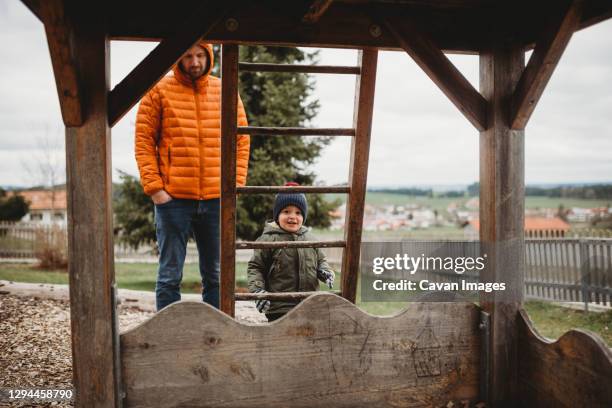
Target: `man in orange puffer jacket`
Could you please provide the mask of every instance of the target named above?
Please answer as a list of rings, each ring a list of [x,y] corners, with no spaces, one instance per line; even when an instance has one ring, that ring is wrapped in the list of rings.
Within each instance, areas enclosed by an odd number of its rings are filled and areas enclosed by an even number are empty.
[[[209,74],[213,66],[213,53],[211,44],[201,42],[187,51],[173,69],[173,75],[164,76],[143,98],[138,109],[136,125],[135,153],[144,192],[151,197],[155,207],[156,236],[160,253],[156,292],[156,301],[158,310],[180,299],[180,286],[188,239],[192,231],[198,248],[203,300],[218,308],[219,298],[220,132],[220,102],[221,80]],[[248,135],[239,135],[237,141],[237,185],[242,186],[246,183],[250,143]],[[238,103],[238,126],[247,126],[246,115],[240,97]]]

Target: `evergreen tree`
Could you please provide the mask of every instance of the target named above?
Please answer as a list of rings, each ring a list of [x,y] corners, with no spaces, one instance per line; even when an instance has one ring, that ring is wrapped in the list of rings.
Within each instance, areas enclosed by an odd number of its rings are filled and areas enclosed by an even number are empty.
[[[121,182],[122,183],[114,186],[114,202],[115,224],[114,232],[117,237],[118,242],[129,246],[136,249],[143,244],[153,244],[156,240],[154,220],[153,204],[149,196],[145,194],[139,181],[137,178],[119,170]]]
[[[304,73],[253,72],[240,72],[240,94],[246,110],[250,126],[299,127],[307,126],[319,109],[319,102],[310,98],[315,83]],[[330,138],[326,137],[261,136],[253,135],[251,139],[251,148],[248,179],[248,185],[272,185],[281,186],[288,181],[294,181],[302,185],[315,185],[315,175],[307,169],[320,154],[322,149],[330,142]],[[264,195],[239,195],[237,206],[237,235],[241,238],[251,240],[256,238],[262,231],[265,221],[271,219],[274,196],[270,194]],[[316,62],[317,53],[308,53],[296,48],[255,46],[240,46],[240,61],[247,62],[289,64],[310,64]],[[307,221],[308,226],[326,227],[330,225],[329,212],[339,205],[337,201],[327,202],[322,195],[307,194],[309,209]]]

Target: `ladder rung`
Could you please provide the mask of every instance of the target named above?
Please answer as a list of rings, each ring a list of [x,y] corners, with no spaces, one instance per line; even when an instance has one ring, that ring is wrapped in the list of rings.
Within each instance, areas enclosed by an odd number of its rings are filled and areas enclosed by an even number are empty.
[[[289,248],[341,248],[346,246],[346,242],[342,240],[340,241],[278,241],[274,242],[256,241],[242,241],[236,242],[236,249],[266,249]]]
[[[239,70],[249,72],[287,72],[310,73],[335,74],[349,74],[358,75],[362,72],[359,66],[336,66],[314,65],[302,65],[259,63],[251,63],[243,62],[239,64]]]
[[[350,194],[350,187],[346,186],[245,186],[243,187],[236,187],[236,192],[239,194],[254,194],[277,193],[329,193]]]
[[[253,293],[235,293],[234,298],[238,301],[246,301],[263,299],[276,300],[299,300],[304,299],[315,294],[322,293],[332,293],[338,295],[341,293],[338,291],[320,292],[314,291],[312,292],[275,292]]]
[[[284,136],[355,136],[355,128],[311,128],[289,127],[238,127],[237,132],[239,134],[262,135],[271,136],[275,135]]]

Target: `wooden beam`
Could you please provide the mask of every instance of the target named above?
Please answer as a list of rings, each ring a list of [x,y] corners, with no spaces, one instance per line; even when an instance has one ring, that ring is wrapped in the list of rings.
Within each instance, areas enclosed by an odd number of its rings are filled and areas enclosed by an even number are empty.
[[[582,11],[578,31],[608,19],[612,18],[612,3],[608,0],[590,0],[583,3],[581,9]]]
[[[271,292],[253,293],[236,293],[235,297],[237,301],[251,301],[263,299],[266,299],[278,301],[287,301],[302,300],[314,295],[322,293],[318,291],[313,291],[311,292],[279,292],[275,293]],[[339,291],[331,291],[327,293],[339,294]]]
[[[40,0],[21,0],[22,3],[37,17],[40,21],[44,23],[44,21],[41,15],[40,10]]]
[[[240,134],[245,134],[267,136],[346,136],[354,136],[356,131],[352,128],[313,128],[291,127],[240,127],[238,130]]]
[[[221,246],[220,269],[221,273],[220,286],[220,309],[224,312],[233,317],[235,312],[234,308],[235,276],[236,226],[236,166],[238,83],[238,62],[239,54],[237,45],[226,45],[222,45],[221,76],[222,81],[221,98]]]
[[[511,125],[513,129],[524,129],[528,122],[539,100],[561,57],[580,21],[580,9],[581,1],[574,0],[562,6],[560,11],[554,15],[550,24],[546,27],[531,56],[527,66],[523,72],[512,98]]]
[[[600,336],[585,330],[576,329],[567,332],[553,342],[539,335],[525,310],[521,310],[519,321],[519,344],[520,348],[519,361],[521,396],[523,400],[520,406],[541,407],[581,406],[586,407],[612,407],[612,390],[610,386],[612,375],[612,350]]]
[[[524,50],[517,43],[511,48],[500,46],[480,55],[480,84],[482,94],[490,103],[488,116],[490,127],[480,133],[480,237],[482,256],[486,256],[486,266],[480,276],[481,282],[492,282],[505,283],[506,291],[480,292],[480,306],[491,316],[490,355],[489,378],[480,379],[488,382],[490,400],[486,406],[521,406],[518,402],[518,370],[517,321],[519,309],[522,305],[525,261],[524,230],[524,131],[510,129],[509,119],[509,100],[524,67]]]
[[[350,193],[350,188],[347,186],[333,186],[329,187],[321,186],[245,186],[243,187],[238,187],[237,192],[241,194],[255,194],[278,193],[324,193],[328,194],[332,193],[341,194],[346,194]]]
[[[388,17],[383,20],[386,27],[393,35],[399,44],[412,58],[450,100],[477,129],[481,131],[487,128],[486,112],[487,102],[482,96],[469,82],[436,45],[433,41],[417,30],[411,21],[400,20],[392,17]]]
[[[273,249],[282,248],[330,248],[345,247],[346,245],[345,241],[278,241],[274,242],[254,241],[248,241],[244,242],[240,242],[236,243],[236,249],[254,249],[275,248]]]
[[[300,21],[305,12],[296,10],[304,5],[304,1],[271,0],[261,1],[243,0],[231,15],[238,23],[238,29],[230,32],[222,23],[213,28],[208,37],[213,42],[232,42],[250,45],[254,44],[346,48],[360,48],[375,47],[381,49],[399,49],[393,36],[385,30],[381,30],[380,35],[373,35],[371,29],[379,23],[374,20],[372,4],[366,3],[351,4],[336,1],[316,24],[310,24]],[[142,13],[142,4],[138,2],[121,2],[117,0],[110,0],[109,9],[115,10],[109,23],[113,39],[156,41],[172,36],[194,7],[200,4],[200,0],[184,0],[180,8],[148,7],[146,15]],[[490,39],[483,33],[481,13],[474,13],[471,8],[457,7],[451,9],[435,8],[435,20],[424,28],[423,33],[431,38],[443,49],[476,52]],[[382,13],[400,17],[411,17],[419,21],[432,21],[432,10],[426,4],[408,5],[393,2],[385,2]]]
[[[302,19],[303,22],[313,24],[318,22],[321,17],[327,10],[332,3],[333,0],[313,0],[307,12]]]
[[[56,85],[64,126],[79,126],[83,123],[82,94],[79,84],[78,71],[72,52],[74,44],[74,29],[64,0],[49,0],[38,4],[38,11],[45,25],[45,29]]]
[[[198,42],[201,38],[206,36],[210,31],[221,19],[228,9],[227,2],[222,4],[216,3],[212,5],[207,3],[190,13],[189,18],[181,25],[179,30],[171,37],[165,39],[140,62],[123,80],[114,87],[109,96],[109,122],[112,127],[164,76],[189,48]]]
[[[107,96],[109,80],[109,44],[99,12],[88,3],[81,11],[81,18],[75,28],[74,57],[79,63],[83,105],[86,115],[80,127],[66,127],[66,155],[68,214],[68,258],[73,368],[73,383],[76,390],[75,407],[111,407],[120,406],[118,325],[114,292],[115,276],[114,268],[112,190],[111,140],[107,119]]]
[[[239,64],[239,70],[247,72],[287,72],[310,73],[339,74],[349,74],[358,75],[360,72],[359,67],[347,66],[336,66],[314,65],[286,64],[258,63],[250,63],[244,62]]]
[[[452,1],[409,1],[383,0],[378,2],[364,1],[349,2],[336,0],[315,25],[300,21],[305,13],[305,1],[269,0],[261,1],[243,0],[231,16],[240,24],[238,30],[230,31],[222,24],[217,25],[211,32],[208,38],[213,42],[236,42],[246,45],[259,44],[343,48],[356,48],[373,47],[398,50],[397,41],[384,29],[375,37],[370,30],[377,22],[373,20],[374,10],[385,15],[395,16],[400,20],[406,18],[419,22],[419,30],[444,51],[476,54],[490,44],[492,26],[483,22],[490,21],[501,12],[507,37],[526,46],[534,44],[541,29],[541,23],[557,0],[530,0],[502,1],[478,0],[467,2],[462,0]],[[108,21],[112,39],[144,41],[158,41],[172,36],[192,11],[199,7],[201,0],[182,0],[181,7],[169,8],[154,2],[147,3],[147,14],[142,13],[143,1],[133,1],[108,0],[106,3],[113,16]],[[611,0],[587,0],[579,28],[586,27],[612,16]],[[495,29],[502,29],[497,23]]]
[[[345,219],[345,228],[344,237],[347,245],[343,252],[341,272],[342,284],[341,289],[343,297],[354,303],[356,299],[357,283],[358,278],[363,220],[367,179],[370,141],[373,113],[378,52],[374,49],[359,50],[358,64],[361,68],[361,74],[357,78],[355,95],[353,124],[356,132],[351,144],[351,152],[349,168],[349,178],[350,194],[348,198]]]

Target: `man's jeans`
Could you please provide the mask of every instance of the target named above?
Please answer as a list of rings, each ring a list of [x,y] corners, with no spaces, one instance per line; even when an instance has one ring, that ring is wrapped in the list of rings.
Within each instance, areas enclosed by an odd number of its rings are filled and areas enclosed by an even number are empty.
[[[199,266],[203,289],[202,294],[203,301],[217,308],[219,307],[219,265],[220,247],[219,229],[220,203],[219,199],[201,200],[173,199],[169,202],[159,205],[155,205],[155,217],[157,241],[160,253],[156,290],[156,305],[158,311],[168,305],[181,299],[180,289],[188,239],[192,231],[195,238],[199,255]]]

